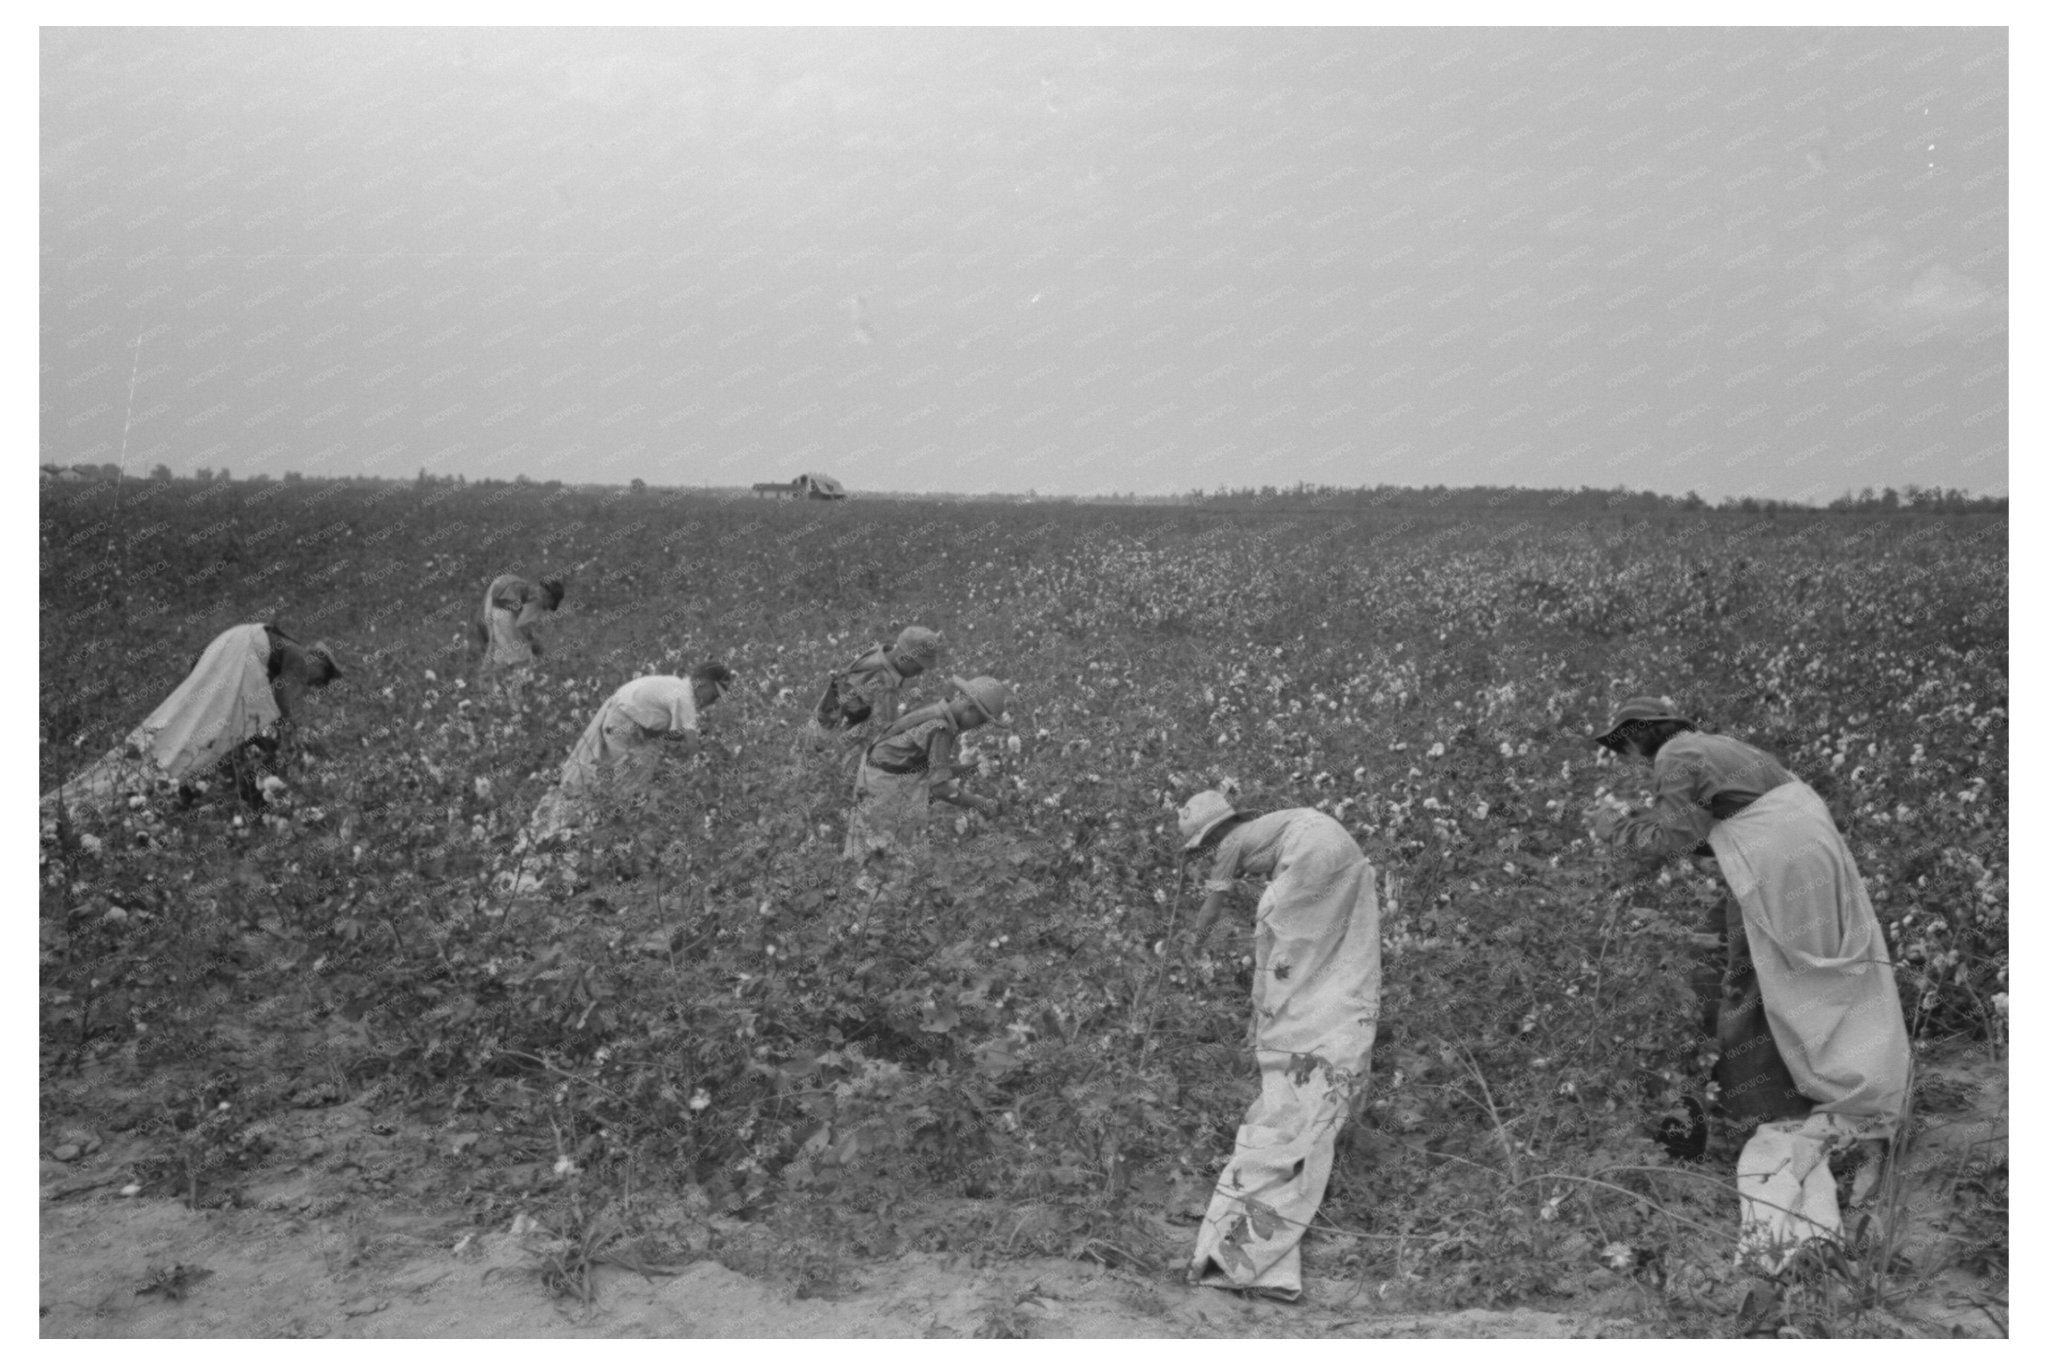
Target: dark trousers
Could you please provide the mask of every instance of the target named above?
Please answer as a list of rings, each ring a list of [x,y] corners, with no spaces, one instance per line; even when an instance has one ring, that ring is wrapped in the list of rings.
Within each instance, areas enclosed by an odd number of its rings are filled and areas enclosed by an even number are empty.
[[[1724,1117],[1745,1130],[1761,1122],[1801,1118],[1811,1111],[1813,1102],[1798,1091],[1767,1020],[1739,904],[1725,890],[1709,915],[1707,928],[1721,939],[1718,963],[1707,957],[1693,970],[1692,983],[1702,1005],[1702,1030],[1717,1042],[1719,1052],[1711,1073],[1719,1091],[1719,1107]]]

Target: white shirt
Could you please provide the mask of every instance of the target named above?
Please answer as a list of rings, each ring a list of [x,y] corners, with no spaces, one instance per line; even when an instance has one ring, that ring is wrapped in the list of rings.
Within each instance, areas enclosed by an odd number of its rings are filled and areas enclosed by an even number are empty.
[[[693,684],[689,679],[668,675],[650,675],[637,678],[620,687],[611,697],[611,707],[649,732],[697,731],[698,723]]]

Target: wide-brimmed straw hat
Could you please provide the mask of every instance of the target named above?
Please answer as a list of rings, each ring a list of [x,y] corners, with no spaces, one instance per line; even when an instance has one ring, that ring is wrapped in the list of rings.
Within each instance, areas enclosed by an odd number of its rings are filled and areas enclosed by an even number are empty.
[[[1605,731],[1593,737],[1595,742],[1611,749],[1618,749],[1621,743],[1620,732],[1636,723],[1671,720],[1691,724],[1692,720],[1678,711],[1675,703],[1669,698],[1641,696],[1628,699],[1618,710],[1613,721]]]
[[[927,671],[935,666],[943,650],[943,637],[939,632],[920,626],[910,626],[903,629],[896,638],[893,648],[897,656],[911,658]]]
[[[1196,794],[1178,810],[1178,828],[1183,841],[1184,851],[1193,852],[1217,825],[1237,813],[1228,798],[1221,791],[1207,790]]]
[[[1008,688],[998,680],[984,676],[968,680],[955,676],[951,680],[953,687],[974,704],[988,722],[999,726],[1007,722],[1004,714],[1008,699]]]

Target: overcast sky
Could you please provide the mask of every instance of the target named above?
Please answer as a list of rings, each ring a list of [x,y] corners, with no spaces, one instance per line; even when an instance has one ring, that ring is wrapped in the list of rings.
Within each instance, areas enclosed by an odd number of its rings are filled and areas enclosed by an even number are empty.
[[[1608,485],[1821,499],[1871,484],[2007,490],[2007,43],[2002,29],[1644,30],[198,30],[42,30],[41,460],[259,472],[438,474],[726,486],[818,469],[858,489],[1153,493],[1266,483]]]

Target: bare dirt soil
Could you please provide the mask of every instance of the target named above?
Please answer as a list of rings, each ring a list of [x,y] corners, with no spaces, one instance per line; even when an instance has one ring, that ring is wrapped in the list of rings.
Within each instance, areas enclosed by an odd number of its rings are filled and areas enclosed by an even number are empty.
[[[266,1126],[266,1158],[243,1175],[226,1207],[189,1208],[183,1199],[134,1190],[152,1146],[140,1137],[108,1142],[90,1128],[57,1128],[45,1133],[41,1196],[41,1334],[50,1337],[1280,1337],[1578,1337],[1663,1335],[1672,1322],[1642,1285],[1609,1275],[1567,1310],[1412,1312],[1394,1287],[1308,1274],[1305,1300],[1291,1305],[1184,1286],[1171,1274],[1052,1258],[920,1252],[839,1262],[825,1275],[792,1276],[784,1268],[729,1253],[747,1244],[744,1224],[713,1217],[706,1227],[727,1253],[664,1266],[589,1265],[586,1280],[558,1273],[578,1266],[571,1247],[513,1204],[456,1197],[430,1155],[448,1136],[391,1123],[358,1102],[290,1110]],[[2003,1287],[1954,1264],[1953,1183],[1976,1162],[2004,1160],[2004,1065],[1979,1055],[1949,1060],[1922,1088],[1929,1100],[1908,1163],[1906,1252],[1922,1272],[1884,1320],[1900,1331],[1932,1335],[2002,1335]],[[1191,1242],[1197,1199],[1158,1218],[1155,1252]]]
[[[1290,1336],[1552,1337],[1631,1334],[1626,1320],[1537,1311],[1386,1314],[1366,1302],[1285,1305],[1159,1284],[1155,1277],[1043,1257],[976,1268],[968,1258],[919,1253],[860,1267],[851,1286],[809,1298],[705,1259],[668,1274],[642,1275],[610,1266],[595,1272],[593,1301],[551,1295],[538,1277],[532,1233],[465,1233],[451,1221],[381,1210],[318,1220],[259,1210],[190,1211],[169,1200],[45,1204],[42,1265],[43,1335],[107,1337],[933,1337],[1006,1336],[1098,1338]]]
[[[41,1335],[48,1337],[1083,1337],[1133,1338],[1341,1336],[1556,1337],[1641,1334],[1624,1310],[1640,1293],[1624,1293],[1604,1311],[1400,1311],[1401,1291],[1308,1275],[1305,1301],[1291,1305],[1187,1286],[1171,1274],[1047,1257],[917,1252],[886,1258],[850,1258],[797,1273],[743,1222],[719,1217],[695,1220],[716,1251],[685,1263],[629,1269],[616,1263],[588,1265],[588,1278],[568,1284],[549,1270],[577,1264],[568,1244],[508,1199],[479,1190],[545,1186],[548,1169],[500,1168],[465,1193],[448,1181],[447,1134],[395,1120],[358,1101],[293,1109],[262,1125],[264,1160],[241,1173],[223,1207],[191,1208],[156,1176],[144,1194],[137,1177],[162,1170],[161,1141],[59,1125],[45,1132],[41,1196]],[[1203,1201],[1192,1194],[1156,1221],[1151,1250],[1163,1263],[1190,1244]],[[1003,1216],[1030,1221],[1028,1205]]]

